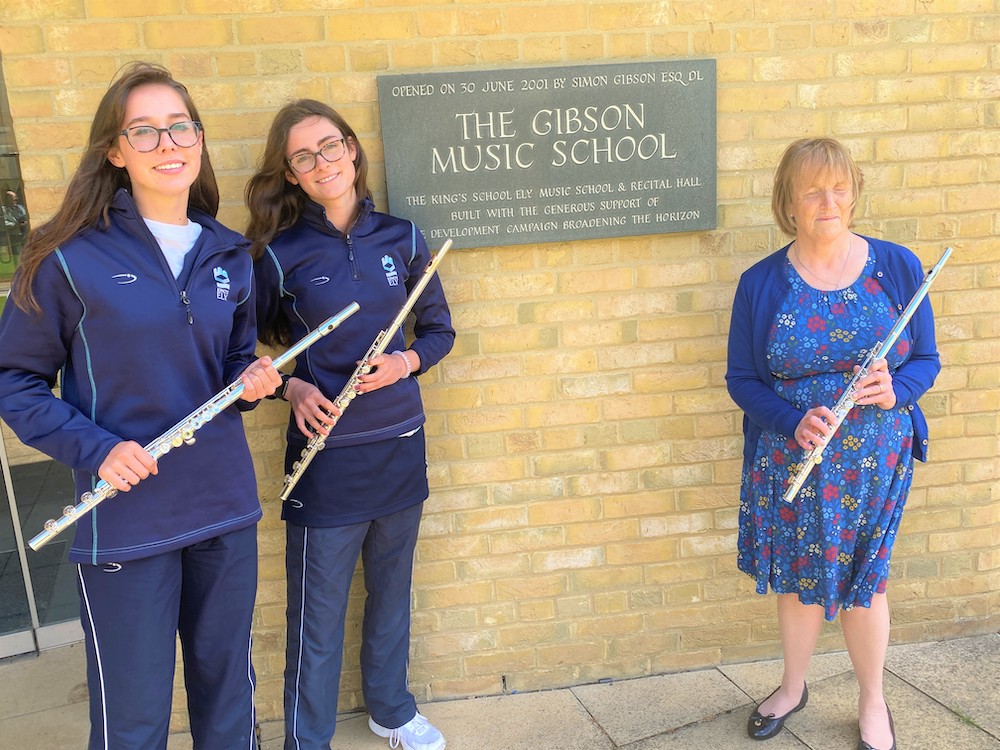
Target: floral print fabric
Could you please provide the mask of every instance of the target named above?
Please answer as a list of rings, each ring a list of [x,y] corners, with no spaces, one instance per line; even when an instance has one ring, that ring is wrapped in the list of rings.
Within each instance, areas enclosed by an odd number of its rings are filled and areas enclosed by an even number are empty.
[[[853,407],[825,449],[822,462],[816,466],[791,504],[781,499],[787,485],[806,455],[792,438],[765,431],[758,442],[753,461],[743,467],[740,501],[738,567],[756,580],[757,592],[796,593],[801,603],[822,605],[827,620],[835,619],[838,609],[870,605],[873,593],[884,593],[891,552],[912,478],[912,422],[907,407],[898,405],[889,411],[871,405]],[[788,260],[783,268],[791,289],[778,309],[770,334],[767,353],[777,394],[804,411],[821,404],[833,409],[853,375],[853,371],[889,332],[899,315],[873,274],[874,262],[870,250],[865,270],[852,286],[831,293],[808,287]],[[905,330],[887,356],[891,373],[906,359],[910,345]]]

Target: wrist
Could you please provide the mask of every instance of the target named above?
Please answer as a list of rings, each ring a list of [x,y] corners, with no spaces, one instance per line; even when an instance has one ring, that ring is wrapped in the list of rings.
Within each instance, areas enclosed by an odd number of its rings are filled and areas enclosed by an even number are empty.
[[[291,376],[281,372],[281,384],[276,389],[274,394],[276,398],[287,401],[287,391]]]
[[[393,352],[393,355],[399,355],[402,359],[405,365],[405,373],[401,378],[407,378],[411,375],[412,371],[412,366],[409,359],[403,351],[397,350]]]

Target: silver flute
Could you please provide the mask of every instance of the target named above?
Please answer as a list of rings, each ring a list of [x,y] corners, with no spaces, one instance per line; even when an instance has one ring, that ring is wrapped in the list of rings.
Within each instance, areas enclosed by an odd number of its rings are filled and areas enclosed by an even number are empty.
[[[395,333],[404,323],[407,316],[435,272],[438,266],[452,245],[452,241],[448,239],[430,262],[423,274],[413,288],[404,304],[388,327],[380,331],[334,402],[342,414],[358,394],[356,388],[360,381],[360,377],[371,371],[370,360],[383,353],[390,343]],[[310,439],[300,453],[299,459],[293,463],[291,473],[286,475],[280,497],[281,502],[287,501],[293,489],[318,452],[325,447],[326,437],[316,432]],[[340,417],[327,411],[327,427],[332,431]]]
[[[243,379],[238,379],[225,388],[146,446],[144,450],[157,460],[172,450],[195,442],[195,432],[213,419],[241,396],[244,390]],[[103,501],[116,495],[119,490],[102,478],[92,490],[83,494],[78,504],[66,506],[59,520],[51,519],[46,522],[42,531],[28,542],[30,547],[37,551],[57,535]],[[281,367],[317,341],[337,328],[349,317],[360,309],[358,302],[353,302],[329,318],[283,353],[272,360],[272,365],[276,368]]]
[[[869,374],[869,370],[876,361],[886,356],[927,294],[932,284],[952,253],[952,247],[947,247],[941,257],[930,271],[884,340],[876,344],[866,357],[860,369],[850,381],[833,409],[834,418],[826,438],[812,449],[789,484],[782,499],[789,504],[795,498],[814,466],[821,462],[824,450],[849,412],[855,405],[856,393],[859,381]]]

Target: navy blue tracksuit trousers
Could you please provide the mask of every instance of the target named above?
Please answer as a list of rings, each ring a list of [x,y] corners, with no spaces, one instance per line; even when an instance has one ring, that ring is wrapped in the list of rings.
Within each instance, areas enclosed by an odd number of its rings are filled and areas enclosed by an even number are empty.
[[[416,715],[416,703],[406,684],[410,634],[410,595],[413,559],[423,504],[419,503],[404,510],[363,523],[337,527],[303,527],[286,522],[286,563],[288,580],[287,637],[284,698],[285,720],[285,750],[328,750],[335,729],[342,661],[346,609],[352,579],[359,553],[362,559],[366,592],[360,656],[363,694],[368,712],[377,723],[388,728],[400,727]]]
[[[254,674],[250,659],[251,627],[257,580],[257,546],[255,525],[177,550],[124,563],[78,564],[82,624],[85,630],[91,727],[89,750],[164,750],[167,744],[175,668],[177,634],[181,639],[185,683],[193,743],[196,750],[255,750]]]

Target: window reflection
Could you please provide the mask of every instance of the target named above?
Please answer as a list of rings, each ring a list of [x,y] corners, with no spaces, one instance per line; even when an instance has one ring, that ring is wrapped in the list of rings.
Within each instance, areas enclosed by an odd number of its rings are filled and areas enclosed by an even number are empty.
[[[29,227],[29,219],[25,197],[11,115],[7,98],[1,61],[0,64],[0,219],[0,295],[6,290],[26,239]],[[0,307],[4,303],[0,297]]]
[[[27,236],[28,228],[28,216],[24,201],[23,192],[20,181],[0,179],[0,210],[2,210],[3,228],[0,238],[0,282],[8,282],[18,261]],[[5,154],[0,159],[5,162],[17,157]]]

